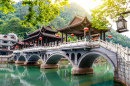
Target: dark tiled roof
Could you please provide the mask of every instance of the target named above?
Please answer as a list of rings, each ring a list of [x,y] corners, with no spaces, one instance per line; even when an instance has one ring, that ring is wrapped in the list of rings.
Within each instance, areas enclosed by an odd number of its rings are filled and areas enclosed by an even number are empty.
[[[61,37],[57,38],[56,37],[56,35],[46,33],[42,32],[44,33],[39,32],[39,34],[35,35],[21,41],[25,41],[31,39],[32,39],[40,35],[41,34],[44,36],[51,37],[51,38],[61,39]]]
[[[53,30],[49,25],[45,26],[41,27],[43,28],[38,29],[33,32],[29,34],[27,33],[25,33],[29,36],[35,33],[39,32],[43,29],[45,29],[51,32],[57,33],[57,30]]]
[[[57,30],[53,30],[49,25],[47,26],[44,27],[44,28],[49,31],[57,33]]]
[[[86,19],[87,22],[90,26],[91,28],[92,24],[88,19],[86,15],[85,17],[79,16],[75,16],[69,24],[68,26],[61,28],[60,28],[57,30],[62,32],[62,31],[66,32],[65,31],[72,28],[73,29],[74,29],[79,26],[83,24]],[[106,32],[111,30],[111,27],[106,28],[108,29],[103,30],[99,30],[99,32],[102,31]],[[73,24],[73,22],[76,18],[80,20],[75,21]],[[97,28],[92,27],[95,29]]]
[[[91,25],[91,23],[87,18],[87,16],[83,18],[84,17],[79,16],[75,16],[68,26],[58,29],[58,31],[63,31],[77,26],[81,25],[84,21],[86,19],[89,24]],[[70,24],[75,20],[73,19],[78,18],[82,20],[80,21],[79,21],[73,24]]]

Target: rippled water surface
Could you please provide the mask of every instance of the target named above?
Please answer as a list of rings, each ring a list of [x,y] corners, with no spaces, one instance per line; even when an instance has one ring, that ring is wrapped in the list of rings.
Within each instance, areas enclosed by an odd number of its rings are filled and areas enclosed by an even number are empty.
[[[27,67],[21,66],[14,64],[0,64],[0,86],[122,86],[113,82],[113,72],[111,66],[107,63],[95,63],[93,66],[94,70],[94,74],[84,75],[77,76],[71,75],[71,68],[72,68],[70,64],[61,64],[59,69],[41,69],[34,66],[31,66]]]

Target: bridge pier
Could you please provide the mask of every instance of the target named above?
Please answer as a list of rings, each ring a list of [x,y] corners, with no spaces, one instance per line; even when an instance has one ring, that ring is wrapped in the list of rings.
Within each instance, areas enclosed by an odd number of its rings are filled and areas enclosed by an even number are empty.
[[[39,63],[37,62],[24,62],[24,65],[39,65]]]
[[[25,61],[15,61],[16,64],[24,64]]]
[[[83,68],[73,67],[71,70],[71,74],[76,75],[88,74],[92,74],[93,72],[93,68],[92,67],[88,68],[88,67]]]
[[[40,68],[43,69],[53,69],[58,68],[58,64],[42,64]]]

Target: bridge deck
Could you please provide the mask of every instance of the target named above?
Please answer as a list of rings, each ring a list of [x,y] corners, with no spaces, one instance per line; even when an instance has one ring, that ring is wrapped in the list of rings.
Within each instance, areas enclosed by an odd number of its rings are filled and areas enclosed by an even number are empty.
[[[25,48],[22,50],[17,50],[13,51],[13,53],[17,53],[30,52],[44,51],[55,50],[61,50],[76,49],[81,49],[85,48],[83,49],[90,48],[88,49],[93,48],[99,48],[101,46],[109,50],[110,51],[114,52],[115,53],[116,53],[126,61],[130,61],[130,49],[128,49],[128,47],[125,48],[118,44],[115,44],[111,42],[104,41],[99,39],[98,41],[92,41],[80,40],[68,42],[64,42],[64,43],[57,45],[59,46],[55,45],[49,46],[45,46],[31,47]]]

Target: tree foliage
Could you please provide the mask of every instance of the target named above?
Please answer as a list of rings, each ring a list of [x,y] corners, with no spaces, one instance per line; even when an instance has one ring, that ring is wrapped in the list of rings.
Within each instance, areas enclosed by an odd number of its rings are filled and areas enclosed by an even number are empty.
[[[13,5],[15,2],[11,0],[0,0],[0,10],[4,13],[10,12],[8,11],[14,12],[16,10],[12,7],[12,3]]]
[[[63,6],[66,5],[70,6],[69,5],[68,0],[54,0],[54,2],[51,0],[22,0],[22,6],[24,6],[28,5],[28,12],[25,17],[24,15],[24,19],[25,18],[22,22],[22,25],[26,27],[27,25],[34,26],[38,24],[39,23],[48,23],[48,22],[53,20],[57,14],[58,15],[59,15],[59,11],[61,8],[64,12],[64,10]],[[3,0],[0,2],[1,8],[0,6],[0,11],[1,9],[3,13],[5,13],[10,12],[8,11],[14,12],[14,9],[11,4],[14,4],[14,1],[8,0]],[[37,13],[35,10],[34,12],[34,7],[37,7],[37,11],[38,9]]]
[[[92,15],[91,13],[92,19],[93,27],[95,27],[99,29],[106,29],[109,24],[109,20],[108,22],[107,18],[113,19],[111,20],[116,21],[118,16],[120,15],[118,14],[125,12],[129,10],[127,7],[127,3],[128,5],[130,2],[130,0],[129,1],[127,0],[100,0],[103,1],[103,4],[98,6],[93,9],[91,9]],[[125,15],[126,18],[128,15]]]

